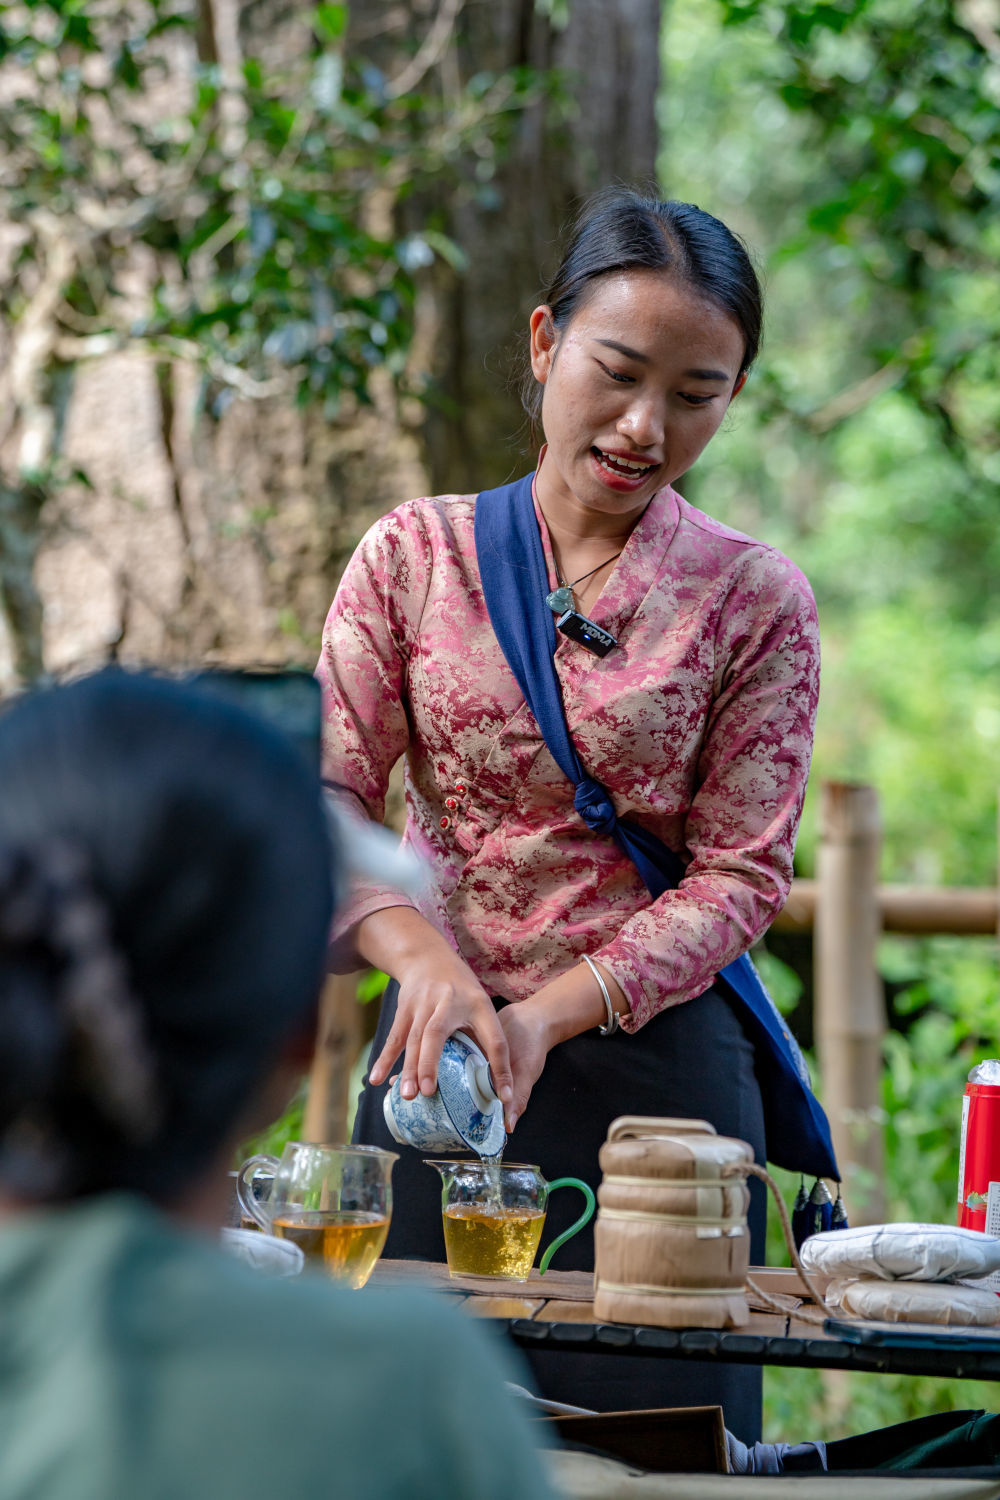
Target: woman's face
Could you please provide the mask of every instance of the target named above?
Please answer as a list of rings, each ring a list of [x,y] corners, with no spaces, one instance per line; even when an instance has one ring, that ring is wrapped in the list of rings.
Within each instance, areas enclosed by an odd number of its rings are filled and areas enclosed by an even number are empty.
[[[540,503],[624,517],[639,513],[657,490],[683,475],[694,463],[720,425],[730,401],[740,387],[744,339],[737,322],[715,304],[660,270],[614,271],[597,280],[567,325],[556,331],[547,306],[536,308],[530,319],[532,371],[543,386],[542,423],[548,447],[538,481]]]

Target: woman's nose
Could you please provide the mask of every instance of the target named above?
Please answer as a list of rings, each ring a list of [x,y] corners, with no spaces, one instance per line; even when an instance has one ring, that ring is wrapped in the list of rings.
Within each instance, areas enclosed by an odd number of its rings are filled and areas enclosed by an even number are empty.
[[[627,436],[637,447],[648,448],[662,443],[665,429],[662,403],[653,397],[633,400],[622,415],[616,428],[622,436]]]

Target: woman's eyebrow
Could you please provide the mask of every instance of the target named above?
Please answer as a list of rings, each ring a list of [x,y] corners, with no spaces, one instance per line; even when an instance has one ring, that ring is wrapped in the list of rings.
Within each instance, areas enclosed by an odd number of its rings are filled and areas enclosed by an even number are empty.
[[[598,339],[594,341],[600,345],[614,350],[630,359],[643,364],[650,364],[650,357],[624,344],[612,339]],[[685,377],[711,382],[729,383],[734,377],[723,371],[709,369],[693,368],[684,371]]]
[[[594,341],[603,346],[614,350],[626,357],[644,364],[651,363],[648,356],[630,347],[612,339],[597,339]]]

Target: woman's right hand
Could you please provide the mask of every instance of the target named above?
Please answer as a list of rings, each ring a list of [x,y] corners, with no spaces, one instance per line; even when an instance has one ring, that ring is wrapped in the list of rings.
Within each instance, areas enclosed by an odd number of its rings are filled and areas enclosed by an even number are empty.
[[[355,944],[364,957],[392,975],[399,982],[396,1015],[382,1051],[368,1073],[370,1082],[376,1086],[384,1082],[400,1053],[406,1053],[400,1071],[400,1092],[404,1098],[433,1094],[443,1045],[448,1036],[459,1029],[471,1034],[487,1056],[497,1094],[506,1108],[513,1099],[513,1083],[508,1044],[491,1000],[466,963],[422,916],[410,907],[391,907],[372,914],[360,922]]]

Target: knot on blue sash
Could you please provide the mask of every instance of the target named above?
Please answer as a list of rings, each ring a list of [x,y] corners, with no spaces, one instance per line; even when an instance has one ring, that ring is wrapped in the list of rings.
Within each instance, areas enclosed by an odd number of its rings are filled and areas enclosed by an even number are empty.
[[[593,778],[586,775],[577,785],[574,797],[574,807],[591,831],[606,834],[613,834],[617,825],[617,816],[609,794],[605,787]]]

